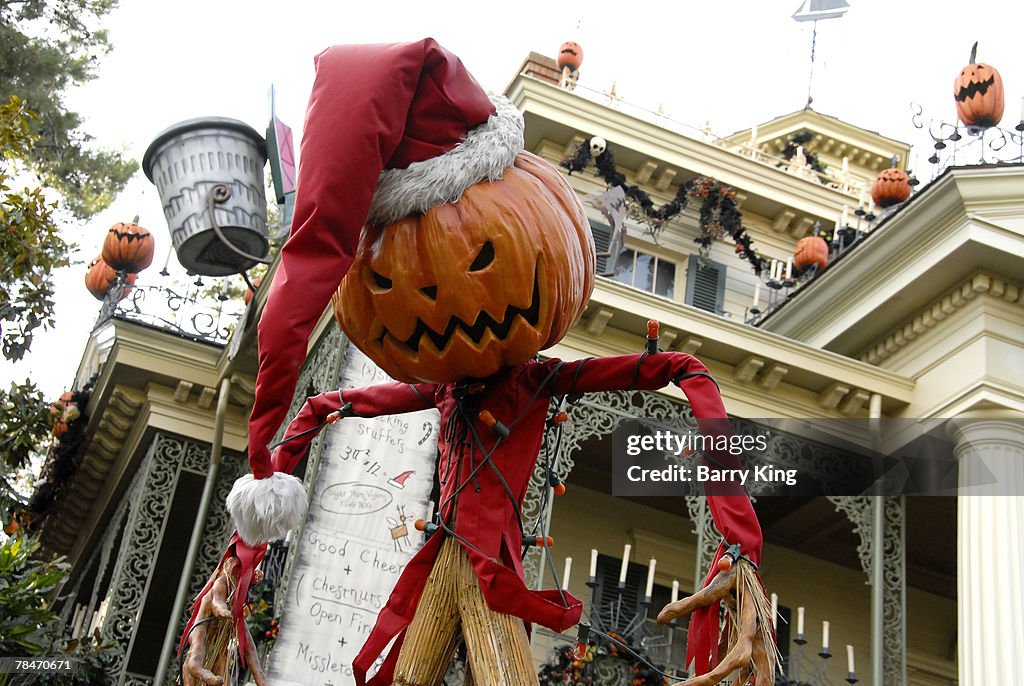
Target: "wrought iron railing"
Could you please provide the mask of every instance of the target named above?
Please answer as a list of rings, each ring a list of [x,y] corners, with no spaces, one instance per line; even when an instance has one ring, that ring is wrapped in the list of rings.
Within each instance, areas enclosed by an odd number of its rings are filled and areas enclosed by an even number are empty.
[[[925,130],[932,141],[933,153],[926,161],[931,165],[932,181],[949,167],[956,166],[1002,163],[1024,163],[1024,118],[1011,128],[995,126],[985,128],[966,126],[958,121],[950,122],[929,118],[926,123],[923,110],[919,104],[911,103],[913,125],[918,129]]]
[[[222,295],[212,298],[204,297],[198,285],[169,287],[159,285],[125,286],[125,274],[119,273],[111,285],[101,307],[96,327],[112,318],[139,323],[189,339],[221,345],[226,344],[234,328],[244,311],[245,306]]]

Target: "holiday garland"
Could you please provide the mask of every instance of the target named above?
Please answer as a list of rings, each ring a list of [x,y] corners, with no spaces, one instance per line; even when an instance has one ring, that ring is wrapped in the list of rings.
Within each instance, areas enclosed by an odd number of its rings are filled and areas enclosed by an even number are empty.
[[[828,184],[829,180],[825,173],[826,167],[820,161],[816,152],[808,150],[805,145],[812,140],[814,134],[808,130],[789,135],[786,145],[780,155],[788,162],[795,156],[799,147],[804,146],[804,153],[808,166],[816,172],[817,172],[820,183],[824,184]],[[775,166],[784,166],[782,162]]]
[[[706,252],[714,240],[729,235],[736,244],[736,254],[749,261],[755,274],[759,276],[767,266],[768,261],[757,254],[751,246],[752,240],[742,225],[742,216],[735,203],[736,191],[710,177],[701,177],[690,180],[680,185],[674,198],[660,207],[656,207],[648,194],[635,185],[627,183],[625,176],[616,168],[613,152],[609,146],[595,158],[598,173],[609,186],[622,188],[626,196],[640,208],[644,218],[652,227],[652,234],[660,229],[664,222],[679,214],[686,206],[689,198],[701,199],[699,214],[700,235],[694,240]],[[589,137],[579,145],[572,156],[562,161],[560,165],[572,173],[584,170],[592,161],[591,140]]]
[[[629,654],[611,641],[602,641],[595,645],[588,646],[585,656],[581,659],[575,656],[573,646],[555,647],[552,659],[541,667],[538,676],[539,686],[593,686],[596,682],[597,670],[592,665],[595,660],[618,659],[626,661],[632,686],[665,686],[669,681],[663,677],[646,662],[646,657],[642,660]],[[616,635],[616,638],[629,645],[633,643]]]

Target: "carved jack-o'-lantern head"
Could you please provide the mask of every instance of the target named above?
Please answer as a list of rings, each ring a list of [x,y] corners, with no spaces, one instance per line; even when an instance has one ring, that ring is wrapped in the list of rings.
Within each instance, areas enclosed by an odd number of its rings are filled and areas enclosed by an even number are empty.
[[[579,70],[583,60],[583,52],[582,48],[578,43],[571,41],[567,41],[560,46],[557,61],[558,69],[564,69],[567,65],[574,71]]]
[[[800,270],[806,269],[812,265],[816,265],[818,271],[822,271],[827,265],[829,253],[828,243],[822,238],[818,236],[808,236],[801,239],[796,246],[793,257],[794,265]]]
[[[985,128],[997,125],[1002,118],[1004,107],[1003,83],[999,72],[988,64],[976,62],[977,43],[975,43],[970,54],[970,63],[961,70],[954,83],[954,94],[958,118],[969,127]]]
[[[399,380],[445,382],[490,376],[503,367],[522,363],[561,339],[585,308],[594,284],[595,262],[594,247],[585,215],[574,192],[556,170],[536,156],[522,151],[500,180],[471,185],[458,202],[441,204],[383,227],[364,228],[354,262],[334,297],[335,314],[348,337],[390,375]]]
[[[85,279],[85,284],[90,293],[98,300],[104,300],[107,296],[109,290],[117,278],[117,272],[103,260],[102,256],[98,256],[89,263]],[[131,273],[125,275],[124,287],[118,296],[118,300],[124,299],[131,291],[137,279],[137,274]]]
[[[879,206],[885,208],[904,202],[909,198],[912,189],[909,176],[906,172],[894,166],[881,171],[871,186],[871,196],[874,203]]]
[[[138,225],[137,220],[129,224],[118,222],[109,229],[103,245],[101,255],[104,261],[114,269],[133,273],[137,273],[148,267],[152,262],[155,248],[152,235],[148,230]]]

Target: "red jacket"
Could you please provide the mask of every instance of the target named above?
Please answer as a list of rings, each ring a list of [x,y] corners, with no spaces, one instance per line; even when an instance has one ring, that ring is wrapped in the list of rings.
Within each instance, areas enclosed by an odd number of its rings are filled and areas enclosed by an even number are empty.
[[[534,362],[507,369],[487,380],[483,390],[468,397],[459,409],[456,385],[392,383],[331,392],[309,399],[285,435],[295,435],[321,422],[330,413],[349,403],[355,415],[369,417],[438,407],[441,414],[438,448],[440,455],[437,474],[442,489],[438,512],[460,538],[479,580],[482,593],[491,608],[562,632],[579,621],[583,603],[570,595],[552,591],[531,591],[524,585],[521,558],[522,533],[518,516],[538,455],[551,397],[568,393],[620,390],[654,390],[676,381],[690,401],[703,434],[728,433],[727,416],[715,383],[697,358],[678,352],[590,359],[566,363],[560,361]],[[389,684],[405,630],[412,619],[444,534],[436,532],[408,564],[353,665],[358,685],[366,684],[366,673],[394,636],[400,636],[369,684]],[[742,491],[720,492],[709,499],[713,516],[726,541],[741,543],[744,553],[757,563],[761,556],[761,532],[747,496]],[[274,471],[291,472],[301,457],[309,440],[298,440],[282,445],[274,454]],[[484,409],[510,430],[503,439],[478,417]],[[457,501],[459,514],[450,522]]]
[[[437,407],[441,414],[437,476],[441,484],[440,515],[460,538],[477,575],[484,598],[492,609],[562,632],[579,621],[583,604],[566,592],[564,604],[559,591],[532,591],[525,587],[521,562],[522,535],[518,515],[537,459],[551,397],[563,394],[619,390],[654,390],[675,382],[686,394],[703,435],[726,435],[730,430],[718,388],[702,363],[690,355],[675,352],[586,359],[567,363],[556,360],[533,362],[510,368],[487,380],[484,388],[459,407],[456,385],[392,383],[325,393],[308,399],[288,428],[285,438],[310,432],[277,448],[272,457],[274,471],[292,472],[327,416],[349,403],[355,415],[370,417]],[[442,532],[433,535],[407,565],[353,665],[357,685],[390,684],[405,630],[412,619],[441,542]],[[709,507],[718,530],[729,543],[740,543],[743,554],[757,564],[761,560],[762,534],[750,501],[743,487],[729,481],[708,492]],[[695,612],[690,621],[687,662],[694,659],[698,675],[717,662],[718,604]],[[236,604],[241,606],[254,570],[262,558],[267,546],[249,547],[235,535],[224,558],[233,554],[241,559]],[[484,409],[510,430],[502,440],[478,416]],[[367,682],[366,673],[395,636],[399,636],[377,673]],[[235,608],[240,641],[248,638],[240,607]],[[715,455],[717,462],[729,468],[737,466],[735,458],[723,453]],[[452,521],[457,490],[458,515]],[[720,545],[714,562],[723,554],[725,545]],[[208,586],[194,603],[196,609]],[[195,612],[185,632],[196,619]]]

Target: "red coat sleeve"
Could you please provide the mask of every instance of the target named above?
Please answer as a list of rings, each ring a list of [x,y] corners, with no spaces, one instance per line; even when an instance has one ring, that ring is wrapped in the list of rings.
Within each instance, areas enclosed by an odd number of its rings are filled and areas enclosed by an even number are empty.
[[[586,359],[570,362],[552,360],[540,365],[534,373],[535,382],[539,384],[550,378],[554,395],[619,390],[656,390],[673,383],[680,387],[689,401],[701,432],[706,435],[731,435],[728,416],[717,385],[704,364],[691,355],[673,352],[661,352],[653,354],[639,354]],[[757,517],[744,487],[735,481],[705,483],[709,507],[718,530],[729,543],[739,543],[744,554],[757,564],[760,560],[763,538]],[[717,451],[709,456],[715,460],[710,465],[731,469],[740,467],[737,458],[726,451]]]
[[[567,363],[556,360],[538,366],[536,383],[554,382],[554,394],[623,390],[656,390],[673,382],[681,388],[689,401],[702,433],[706,435],[732,435],[718,387],[702,363],[690,355],[679,353],[659,353],[588,359]],[[760,564],[763,541],[762,531],[748,495],[741,484],[730,481],[705,483],[708,506],[717,529],[729,544],[739,543],[743,554],[756,564]],[[705,674],[717,660],[717,647],[719,603],[693,612],[690,620],[686,662],[694,664],[695,674]],[[718,466],[730,469],[740,467],[737,458],[726,451],[716,451],[709,456]],[[704,584],[709,584],[717,572],[717,563],[726,550],[723,542],[718,548]]]
[[[351,413],[357,416],[369,417],[410,412],[434,407],[435,386],[431,384],[421,384],[413,385],[394,382],[360,388],[332,391],[309,397],[289,425],[285,433],[282,444],[273,451],[272,462],[274,471],[292,472],[304,454],[310,442],[324,427],[328,416],[333,412],[342,410],[347,403],[351,403]]]

